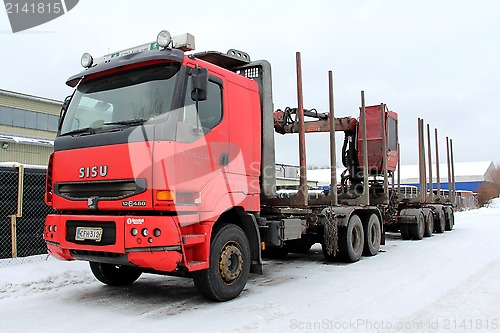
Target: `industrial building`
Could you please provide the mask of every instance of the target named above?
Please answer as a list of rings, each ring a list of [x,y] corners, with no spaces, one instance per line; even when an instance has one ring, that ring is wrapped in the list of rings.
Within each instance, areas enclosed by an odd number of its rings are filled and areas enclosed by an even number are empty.
[[[481,183],[491,181],[491,174],[495,168],[493,161],[481,161],[479,162],[463,162],[454,164],[455,186],[457,191],[468,191],[477,192],[478,188]],[[401,165],[401,185],[406,185],[419,187],[419,172],[418,165]],[[315,170],[308,170],[308,179],[317,181],[320,188],[329,188],[330,182],[330,169],[319,169]],[[440,181],[441,189],[448,190],[448,171],[446,163],[440,165]],[[436,166],[433,164],[433,187],[436,188]],[[337,168],[337,181],[340,182],[340,175],[346,169],[342,168]]]
[[[53,143],[57,130],[62,102],[50,99],[4,90],[0,89],[0,145],[1,147],[0,162],[14,162],[31,165],[47,165],[48,159],[53,150]]]

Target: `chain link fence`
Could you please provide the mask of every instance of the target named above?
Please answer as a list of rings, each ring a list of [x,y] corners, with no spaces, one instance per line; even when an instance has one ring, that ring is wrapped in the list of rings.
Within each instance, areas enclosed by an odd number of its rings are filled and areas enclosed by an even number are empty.
[[[12,166],[0,166],[0,259],[11,258],[24,258],[47,253],[46,247],[43,238],[44,223],[46,215],[53,212],[52,208],[44,204],[45,180],[46,169],[42,168],[37,168],[25,167],[21,165],[14,165]],[[9,260],[1,260],[0,263],[3,265],[10,262]],[[14,260],[19,263],[19,259]]]

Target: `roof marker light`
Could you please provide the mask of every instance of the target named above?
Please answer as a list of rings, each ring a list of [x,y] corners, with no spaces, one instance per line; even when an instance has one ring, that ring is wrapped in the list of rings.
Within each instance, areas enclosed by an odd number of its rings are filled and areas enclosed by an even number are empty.
[[[81,64],[84,68],[88,68],[92,66],[93,60],[92,56],[88,53],[84,53],[81,58]]]
[[[163,30],[158,34],[157,38],[157,42],[159,46],[164,48],[168,47],[172,40],[171,36],[169,32],[165,30]]]

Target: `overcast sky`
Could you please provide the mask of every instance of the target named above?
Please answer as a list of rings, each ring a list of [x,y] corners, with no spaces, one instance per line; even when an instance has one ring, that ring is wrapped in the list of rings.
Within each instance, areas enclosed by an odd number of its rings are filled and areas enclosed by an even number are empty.
[[[385,103],[399,115],[399,130],[403,164],[417,163],[417,118],[421,117],[439,130],[442,162],[445,162],[445,135],[453,138],[455,162],[490,160],[500,161],[500,151],[497,147],[500,127],[500,18],[500,1],[492,0],[434,0],[404,1],[399,0],[333,1],[329,0],[243,1],[113,1],[81,0],[74,9],[57,19],[24,32],[12,34],[5,10],[0,12],[0,88],[60,100],[72,92],[64,83],[68,77],[80,71],[80,56],[87,51],[96,57],[118,50],[152,41],[160,30],[167,29],[174,35],[189,32],[195,36],[197,51],[215,50],[224,52],[231,48],[247,51],[253,60],[267,59],[273,67],[274,108],[296,107],[295,51],[302,52],[305,107],[326,111],[328,106],[327,71],[334,71],[336,116],[358,116],[361,89],[365,91],[367,105]],[[314,134],[306,138],[308,164],[329,165],[328,134]],[[297,136],[277,137],[277,163],[298,164]]]

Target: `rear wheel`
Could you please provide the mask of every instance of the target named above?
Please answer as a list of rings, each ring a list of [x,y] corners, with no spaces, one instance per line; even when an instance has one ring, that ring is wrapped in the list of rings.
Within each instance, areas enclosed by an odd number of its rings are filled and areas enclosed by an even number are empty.
[[[416,216],[417,220],[417,224],[413,224],[409,225],[410,229],[411,238],[414,240],[420,240],[423,238],[425,231],[425,219],[423,214],[421,211]]]
[[[113,286],[122,286],[131,284],[137,280],[141,276],[142,272],[132,266],[118,265],[94,262],[90,262],[90,266],[93,274],[99,281],[105,284]]]
[[[355,262],[359,260],[363,252],[364,242],[364,236],[363,227],[360,218],[356,215],[352,215],[349,220],[347,227],[340,227],[338,232],[339,234],[338,240],[339,248],[339,257],[342,261],[347,262]]]
[[[445,229],[446,231],[450,231],[453,229],[454,225],[454,215],[453,208],[451,207],[446,207],[446,212],[445,225]]]
[[[429,210],[426,215],[425,220],[425,226],[424,237],[431,237],[434,229],[434,216],[432,211],[430,210]]]
[[[410,240],[411,238],[410,229],[410,225],[406,224],[401,224],[400,228],[401,236],[403,240]]]
[[[364,235],[364,242],[363,255],[368,256],[373,256],[377,254],[380,248],[381,240],[381,227],[380,222],[376,214],[372,214],[367,222],[363,223]]]
[[[434,230],[437,233],[443,233],[445,230],[445,226],[446,222],[444,208],[440,208],[438,212],[438,217],[435,219]]]
[[[246,284],[249,275],[250,267],[250,248],[248,240],[242,229],[235,225],[231,224],[224,224],[215,230],[211,240],[209,265],[208,269],[193,272],[193,278],[196,288],[207,298],[216,301],[225,301],[233,299],[239,295]]]

